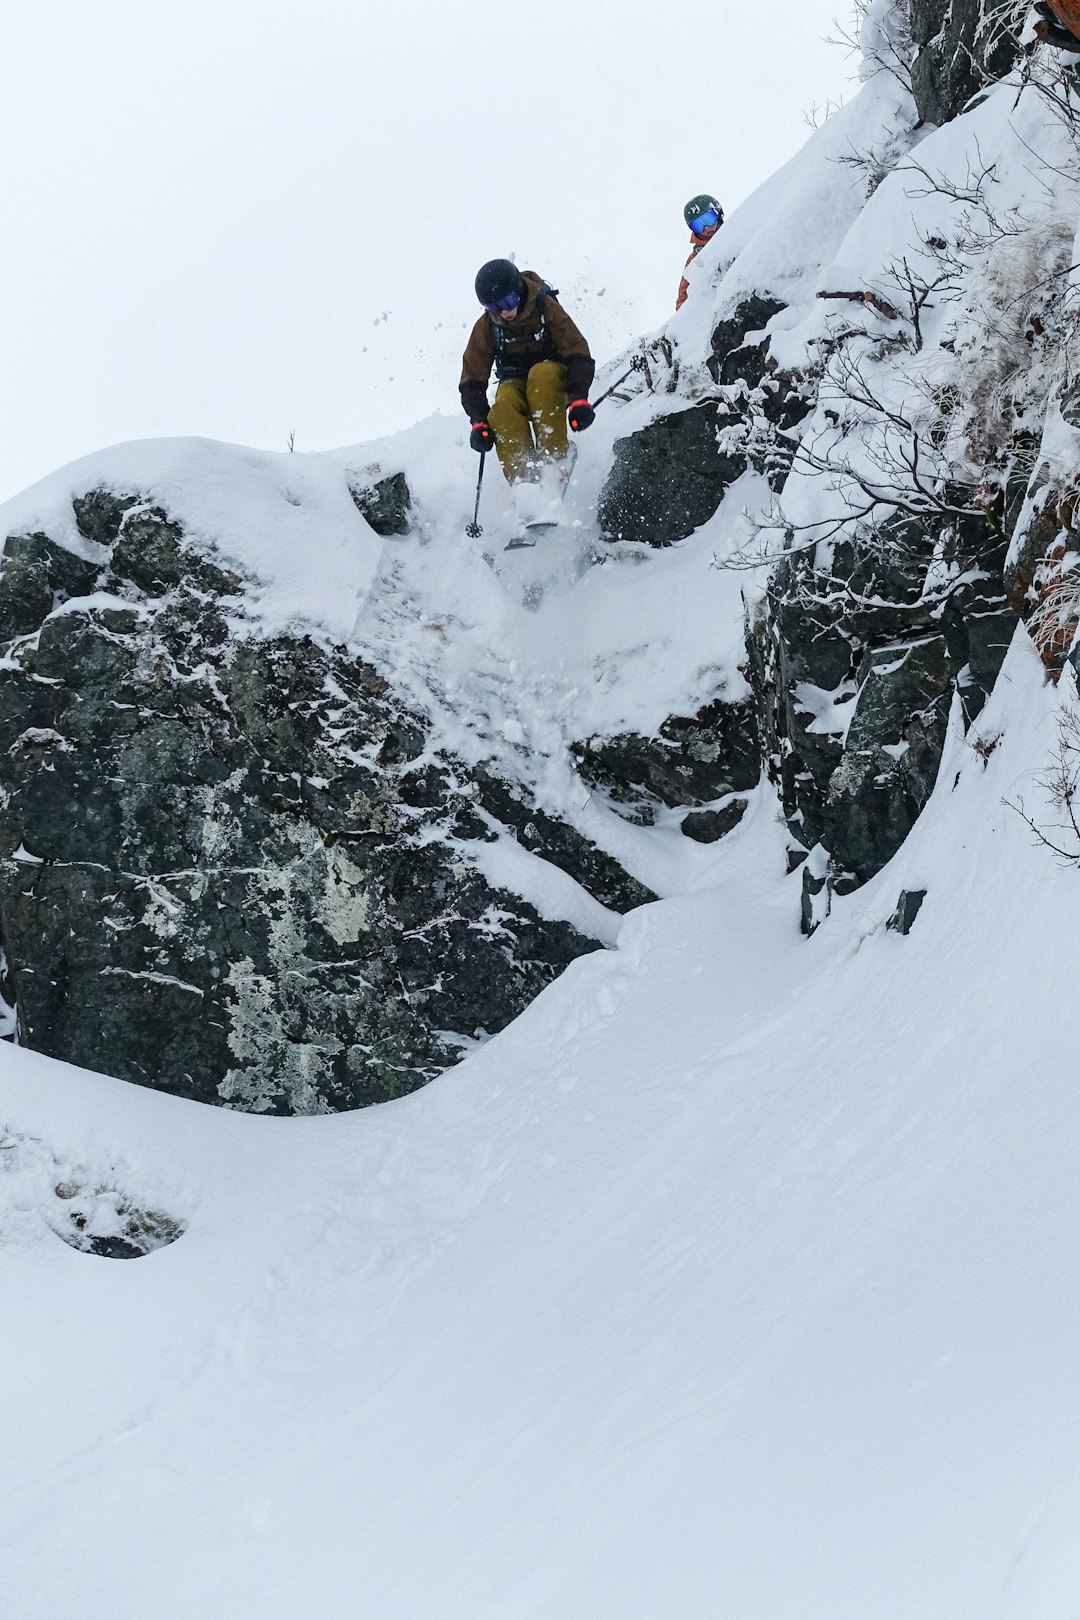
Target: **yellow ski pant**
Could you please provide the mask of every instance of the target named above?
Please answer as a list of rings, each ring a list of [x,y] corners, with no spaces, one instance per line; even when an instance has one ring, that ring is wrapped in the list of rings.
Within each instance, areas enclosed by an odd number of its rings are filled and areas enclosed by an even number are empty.
[[[526,378],[505,379],[499,384],[489,416],[490,425],[496,436],[496,450],[507,482],[514,483],[530,477],[541,460],[565,457],[568,452],[566,370],[560,362],[546,360],[533,365]]]

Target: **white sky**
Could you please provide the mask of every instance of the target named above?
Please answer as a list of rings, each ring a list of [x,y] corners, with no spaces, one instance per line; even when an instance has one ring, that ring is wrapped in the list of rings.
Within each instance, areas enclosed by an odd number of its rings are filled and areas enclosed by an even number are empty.
[[[685,251],[681,206],[695,191],[714,191],[729,211],[803,142],[807,109],[851,93],[852,59],[824,39],[850,0],[556,0],[522,8],[448,0],[398,0],[384,7],[330,0],[0,0],[0,166],[5,230],[0,274],[3,405],[0,499],[89,450],[126,439],[191,433],[269,448],[323,449],[385,434],[437,410],[456,412],[460,349],[477,310],[471,284],[480,262],[506,254],[556,284],[601,360],[660,324],[670,311]]]

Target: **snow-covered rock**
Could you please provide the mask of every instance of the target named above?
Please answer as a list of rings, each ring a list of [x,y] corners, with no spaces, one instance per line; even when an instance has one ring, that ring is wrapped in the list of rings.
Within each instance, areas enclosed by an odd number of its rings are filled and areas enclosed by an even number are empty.
[[[819,921],[833,894],[866,882],[899,850],[934,788],[954,699],[970,724],[991,694],[1018,615],[1048,614],[1058,670],[1071,642],[1068,437],[1065,368],[1055,359],[1076,204],[1063,105],[1035,70],[935,133],[904,82],[911,63],[990,74],[1006,62],[973,46],[1000,36],[1001,9],[927,4],[865,7],[866,85],[697,257],[686,308],[643,348],[641,371],[606,404],[583,447],[556,533],[532,553],[503,554],[514,516],[498,473],[487,480],[480,545],[465,535],[470,493],[462,423],[435,418],[391,442],[325,456],[271,456],[190,441],[122,447],[60,473],[3,512],[1,743],[10,764],[1,821],[0,914],[8,993],[22,1041],[54,1055],[184,1095],[264,1111],[338,1110],[409,1091],[507,1024],[576,956],[612,944],[626,909],[697,884],[709,844],[737,825],[760,770],[780,796],[792,866],[806,859],[801,914]],[[953,85],[938,110],[950,117],[968,97]],[[1042,191],[1026,196],[1030,164],[1041,164]],[[1034,466],[1045,419],[1060,426]]]
[[[0,921],[22,1027],[42,1046],[76,1025],[93,1063],[122,1072],[134,1038],[151,1084],[177,1088],[215,1040],[231,1086],[207,1069],[204,1094],[254,1110],[321,1109],[411,1085],[464,1046],[463,1061],[407,1096],[335,1118],[268,1119],[196,1105],[0,1043],[0,1268],[5,1306],[0,1543],[4,1612],[19,1620],[353,1617],[404,1620],[1065,1620],[1080,1598],[1080,1430],[1075,962],[1080,951],[1080,783],[1076,83],[1038,48],[969,111],[930,131],[902,79],[871,60],[863,89],[697,258],[687,305],[645,349],[652,372],[599,411],[548,549],[503,554],[513,524],[507,490],[489,476],[475,545],[464,424],[435,418],[393,441],[322,457],[272,456],[190,442],[121,447],[57,475],[4,510]],[[652,491],[670,545],[604,539],[594,517],[620,454],[641,467],[693,411],[706,463],[734,459],[688,533],[676,476]],[[910,61],[903,4],[871,0],[863,46]],[[759,459],[769,382],[783,375],[806,407]],[[987,14],[957,1],[916,7],[928,49]]]

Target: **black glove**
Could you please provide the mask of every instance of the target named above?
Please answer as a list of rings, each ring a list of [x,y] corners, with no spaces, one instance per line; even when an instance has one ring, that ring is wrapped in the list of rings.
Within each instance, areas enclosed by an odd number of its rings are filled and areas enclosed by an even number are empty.
[[[568,422],[572,431],[579,432],[588,428],[595,419],[595,411],[585,398],[571,403],[568,410]]]
[[[472,424],[469,443],[471,448],[475,451],[483,453],[493,448],[496,442],[495,434],[486,420],[481,420]]]

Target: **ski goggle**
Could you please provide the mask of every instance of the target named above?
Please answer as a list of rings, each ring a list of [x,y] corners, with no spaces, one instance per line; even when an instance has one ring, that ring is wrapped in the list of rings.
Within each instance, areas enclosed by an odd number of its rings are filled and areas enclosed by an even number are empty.
[[[484,308],[492,316],[509,313],[517,308],[520,302],[519,295],[513,293],[494,303],[485,303]]]
[[[719,220],[719,213],[714,209],[710,209],[691,222],[691,228],[694,234],[700,235],[706,230],[718,224]]]

